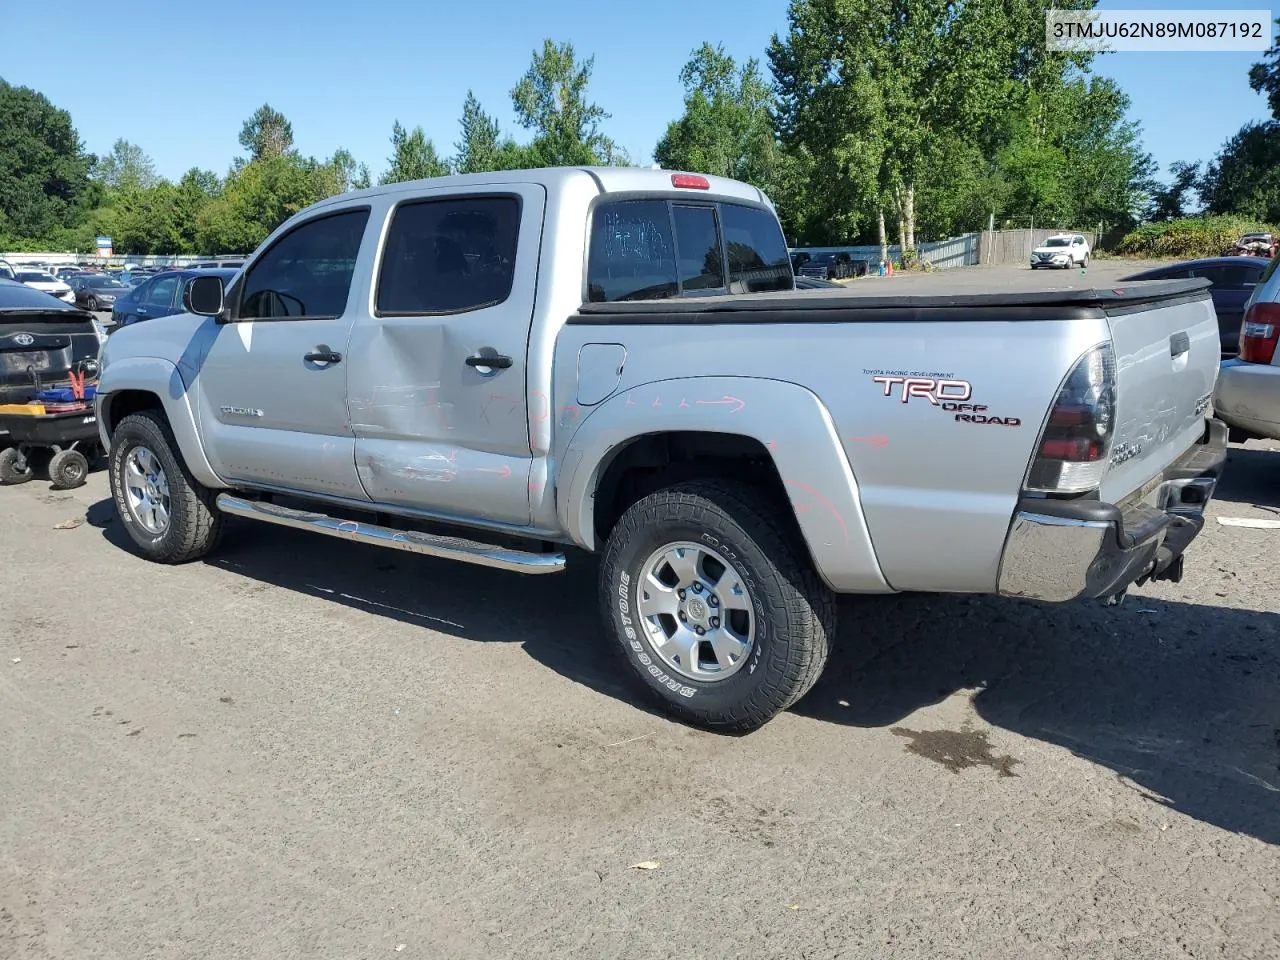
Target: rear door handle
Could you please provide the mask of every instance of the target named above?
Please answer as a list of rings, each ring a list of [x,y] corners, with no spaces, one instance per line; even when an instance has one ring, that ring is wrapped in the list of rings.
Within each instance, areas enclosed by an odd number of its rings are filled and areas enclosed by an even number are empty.
[[[499,369],[511,368],[513,362],[511,357],[503,355],[473,355],[467,357],[465,360],[466,365],[473,367],[481,367]]]
[[[304,360],[308,362],[329,364],[340,362],[342,358],[341,354],[331,350],[325,345],[316,346],[313,351],[304,355]]]
[[[1170,354],[1172,358],[1176,358],[1188,352],[1190,348],[1190,342],[1189,335],[1185,332],[1179,332],[1170,336]]]

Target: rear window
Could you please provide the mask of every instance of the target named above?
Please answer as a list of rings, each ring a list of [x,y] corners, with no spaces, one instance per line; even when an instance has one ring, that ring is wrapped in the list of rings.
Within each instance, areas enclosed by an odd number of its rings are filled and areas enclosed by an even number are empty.
[[[1227,289],[1242,289],[1246,287],[1252,287],[1257,281],[1261,271],[1251,266],[1239,265],[1226,265],[1197,268],[1193,272],[1194,276],[1206,278],[1211,281],[1212,286]]]
[[[588,301],[595,302],[660,299],[718,292],[742,293],[795,288],[790,256],[775,216],[764,210],[731,203],[692,203],[647,199],[610,201],[598,205],[593,215],[587,269]]]
[[[1258,286],[1253,294],[1252,301],[1268,303],[1280,301],[1280,272],[1277,268],[1280,264],[1280,256],[1273,258],[1258,282]]]
[[[724,238],[728,255],[730,293],[750,293],[791,289],[794,285],[788,250],[777,219],[765,210],[726,203],[721,209]]]

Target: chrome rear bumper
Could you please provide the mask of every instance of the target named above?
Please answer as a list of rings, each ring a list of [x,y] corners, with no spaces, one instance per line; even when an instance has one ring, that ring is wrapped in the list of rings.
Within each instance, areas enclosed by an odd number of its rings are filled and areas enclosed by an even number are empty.
[[[1121,506],[1090,500],[1062,500],[1027,498],[1020,500],[1004,546],[997,591],[1002,595],[1055,602],[1111,596],[1147,579],[1181,579],[1183,553],[1203,527],[1205,508],[1212,497],[1226,457],[1228,428],[1221,420],[1209,420],[1203,439],[1166,470],[1153,498]]]

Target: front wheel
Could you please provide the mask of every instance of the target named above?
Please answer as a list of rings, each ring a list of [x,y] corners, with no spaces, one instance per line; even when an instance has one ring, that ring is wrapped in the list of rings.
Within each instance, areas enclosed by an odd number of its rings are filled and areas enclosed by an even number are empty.
[[[86,307],[89,311],[94,312],[98,311],[99,305],[97,298],[91,295],[86,299]]]
[[[610,535],[601,566],[600,585],[603,614],[624,658],[641,685],[673,715],[703,727],[730,732],[754,731],[798,700],[818,680],[835,634],[836,607],[832,593],[819,579],[796,532],[780,518],[780,508],[749,486],[709,479],[658,490],[629,507]]]
[[[145,411],[125,417],[113,431],[108,468],[111,490],[118,514],[127,532],[144,556],[156,562],[176,564],[199,558],[214,548],[220,538],[223,518],[214,503],[214,493],[197,482],[182,461],[170,428],[162,415],[154,411]]]

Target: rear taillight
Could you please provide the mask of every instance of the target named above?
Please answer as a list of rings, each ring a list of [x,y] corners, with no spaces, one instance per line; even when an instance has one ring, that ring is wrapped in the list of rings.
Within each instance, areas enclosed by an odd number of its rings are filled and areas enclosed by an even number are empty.
[[[1025,486],[1028,491],[1047,493],[1083,493],[1098,487],[1106,470],[1114,431],[1116,370],[1113,350],[1109,342],[1093,347],[1077,363],[1061,386],[1038,443],[1037,453],[1029,470]]]
[[[707,177],[694,174],[672,174],[671,179],[673,187],[685,189],[695,189],[710,190],[710,183]]]
[[[1280,332],[1280,303],[1254,303],[1245,314],[1238,343],[1239,359],[1246,362],[1265,364],[1271,364],[1274,357]]]

